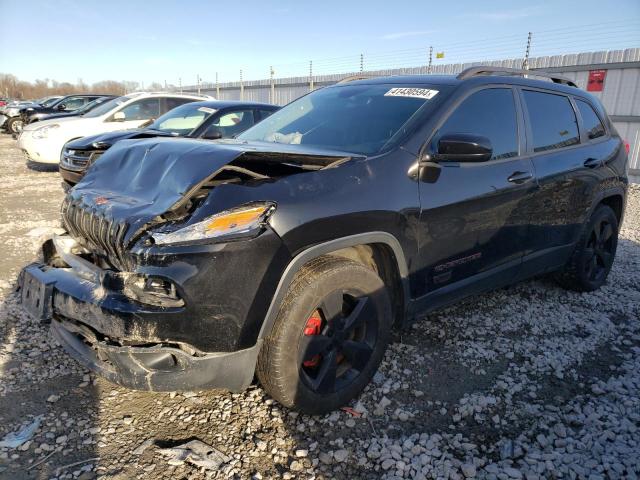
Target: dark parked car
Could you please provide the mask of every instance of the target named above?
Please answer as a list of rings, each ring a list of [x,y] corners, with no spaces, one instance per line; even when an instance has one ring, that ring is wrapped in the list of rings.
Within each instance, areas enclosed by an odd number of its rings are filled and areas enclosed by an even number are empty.
[[[31,106],[50,106],[59,100],[62,96],[51,96],[31,101],[27,101],[15,100],[8,103],[0,108],[0,126],[10,133],[18,133],[17,128],[21,126],[21,123],[16,124],[15,122],[21,121],[20,114],[21,109]]]
[[[33,123],[42,120],[48,115],[56,113],[71,113],[79,110],[99,98],[105,98],[110,99],[116,97],[113,95],[91,94],[81,95],[68,95],[61,98],[56,102],[48,106],[38,105],[34,105],[26,107],[20,110],[20,119],[23,123],[18,126],[14,126],[14,130],[20,131],[23,125]]]
[[[117,141],[127,139],[140,139],[144,138],[181,136],[182,137],[211,139],[230,138],[242,132],[279,109],[278,106],[261,103],[233,101],[203,101],[185,104],[164,114],[144,128],[121,130],[85,137],[67,143],[63,149],[59,168],[65,190],[79,182],[88,166],[98,158]]]
[[[403,325],[452,302],[541,274],[553,274],[564,287],[587,292],[604,285],[614,259],[627,191],[627,157],[624,145],[598,100],[566,79],[534,80],[541,72],[475,67],[455,76],[401,76],[354,81],[319,89],[295,101],[232,140],[154,139],[118,142],[94,165],[63,201],[62,216],[67,233],[43,244],[44,261],[22,270],[22,302],[38,317],[52,320],[52,332],[74,358],[115,383],[142,390],[184,390],[223,387],[236,391],[248,386],[256,374],[263,387],[281,404],[311,413],[327,412],[349,402],[367,385],[383,357],[393,324]]]
[[[118,97],[114,95],[108,95],[99,97],[88,103],[79,109],[70,111],[63,110],[50,113],[40,113],[31,118],[30,123],[52,119],[57,119],[66,117],[81,116],[102,104],[114,98]]]

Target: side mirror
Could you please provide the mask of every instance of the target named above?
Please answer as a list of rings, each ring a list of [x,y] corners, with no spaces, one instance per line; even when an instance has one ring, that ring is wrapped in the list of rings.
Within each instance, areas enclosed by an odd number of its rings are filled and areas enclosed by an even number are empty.
[[[461,133],[452,133],[445,135],[439,139],[437,147],[437,153],[433,155],[433,160],[437,161],[470,162],[482,162],[490,160],[492,153],[492,146],[490,140],[483,136]]]
[[[66,110],[66,105],[64,104],[60,104],[57,106],[57,110],[62,111]]]
[[[203,140],[204,139],[214,140],[223,138],[223,132],[219,129],[215,127],[213,127],[205,131],[205,132],[202,136]]]
[[[118,112],[117,112],[112,116],[113,121],[120,122],[125,120],[126,118],[126,116],[124,112],[120,111]]]

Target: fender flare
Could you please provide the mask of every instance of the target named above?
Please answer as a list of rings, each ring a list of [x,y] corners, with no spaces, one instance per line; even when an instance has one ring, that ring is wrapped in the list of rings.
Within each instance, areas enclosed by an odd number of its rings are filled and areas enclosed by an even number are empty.
[[[258,343],[262,343],[262,341],[271,331],[285,295],[295,276],[301,268],[311,260],[338,250],[358,245],[373,244],[383,244],[389,247],[393,253],[400,277],[405,299],[405,309],[410,298],[409,294],[408,269],[404,253],[400,244],[396,237],[389,233],[380,231],[352,235],[336,239],[307,248],[294,257],[287,266],[279,282],[268,309],[258,336]]]
[[[615,196],[622,196],[622,208],[620,222],[620,227],[624,219],[625,208],[627,199],[627,193],[622,186],[616,186],[600,191],[595,195],[586,217],[585,222],[587,222],[594,212],[600,203],[607,198]]]

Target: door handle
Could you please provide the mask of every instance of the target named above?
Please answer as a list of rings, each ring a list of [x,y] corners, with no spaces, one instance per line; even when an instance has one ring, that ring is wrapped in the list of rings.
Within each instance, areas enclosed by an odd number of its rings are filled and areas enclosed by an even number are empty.
[[[531,180],[533,178],[533,174],[530,172],[516,171],[510,176],[509,176],[507,180],[512,183],[521,184]]]
[[[601,166],[602,164],[601,160],[597,158],[588,158],[584,163],[583,165],[588,168],[595,168]]]

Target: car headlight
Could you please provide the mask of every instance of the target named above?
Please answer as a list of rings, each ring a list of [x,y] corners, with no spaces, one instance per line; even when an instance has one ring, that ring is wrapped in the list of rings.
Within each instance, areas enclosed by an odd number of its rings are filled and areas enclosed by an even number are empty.
[[[38,139],[42,139],[47,138],[50,131],[59,128],[59,124],[51,124],[53,125],[49,125],[41,127],[37,129],[33,132],[32,137]]]
[[[7,116],[11,117],[16,116],[18,115],[19,111],[17,108],[7,108],[5,112]]]
[[[213,239],[218,240],[229,240],[257,236],[263,229],[267,219],[275,209],[275,205],[271,203],[253,203],[218,213],[194,224],[169,233],[156,232],[151,235],[156,245],[169,245],[190,243]]]

